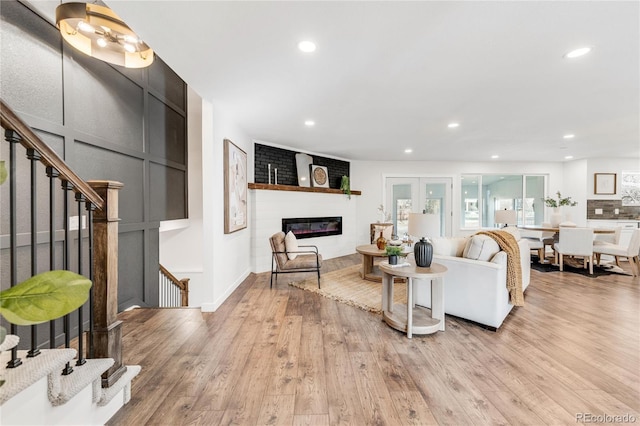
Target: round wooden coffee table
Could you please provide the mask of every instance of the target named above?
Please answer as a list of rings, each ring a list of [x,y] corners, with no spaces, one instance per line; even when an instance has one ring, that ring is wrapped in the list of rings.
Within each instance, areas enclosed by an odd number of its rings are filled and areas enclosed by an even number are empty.
[[[387,257],[385,250],[379,250],[375,244],[371,244],[367,245],[356,246],[356,251],[363,256],[363,260],[362,269],[360,273],[361,278],[371,281],[378,282],[382,282],[382,275],[378,273],[377,268],[374,269],[374,258],[379,257]]]

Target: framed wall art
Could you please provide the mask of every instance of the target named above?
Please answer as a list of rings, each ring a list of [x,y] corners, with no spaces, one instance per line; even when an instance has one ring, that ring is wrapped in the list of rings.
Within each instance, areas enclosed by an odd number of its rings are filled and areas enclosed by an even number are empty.
[[[616,173],[594,173],[594,194],[603,195],[614,195],[616,192]]]
[[[640,171],[622,171],[621,190],[622,202],[622,206],[640,206]]]
[[[247,227],[247,153],[241,149],[229,140],[225,139],[224,142],[224,233],[229,234]]]
[[[329,188],[329,183],[328,172],[327,167],[323,166],[315,165],[311,164],[310,167],[310,173],[311,183],[313,187],[322,187]]]

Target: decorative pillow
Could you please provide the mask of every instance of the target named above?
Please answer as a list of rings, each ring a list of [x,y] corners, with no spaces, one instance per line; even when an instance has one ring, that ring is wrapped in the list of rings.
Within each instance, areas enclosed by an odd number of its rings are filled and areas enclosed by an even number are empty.
[[[298,245],[297,239],[295,235],[291,230],[285,235],[285,250],[287,251],[287,255],[289,260],[293,260],[299,255],[295,253],[291,253],[299,250]]]
[[[490,261],[491,258],[501,250],[498,245],[491,237],[484,235],[474,235],[468,240],[463,252],[463,257],[470,259],[484,261]]]
[[[467,242],[467,238],[461,237],[454,238],[440,237],[431,238],[431,242],[433,247],[434,254],[439,255],[461,257]]]

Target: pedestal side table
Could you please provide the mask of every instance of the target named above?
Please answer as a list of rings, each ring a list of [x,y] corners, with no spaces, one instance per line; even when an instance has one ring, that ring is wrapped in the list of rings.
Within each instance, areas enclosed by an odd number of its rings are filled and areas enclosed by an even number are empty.
[[[412,259],[411,265],[402,267],[392,267],[386,262],[382,262],[378,265],[382,273],[382,301],[383,319],[390,327],[407,333],[407,338],[412,338],[412,334],[429,334],[445,330],[444,297],[444,279],[447,269],[444,265],[433,263],[429,268],[417,267]],[[426,282],[414,282],[415,279],[431,281],[431,315],[429,316],[426,308],[413,306],[413,293],[414,285],[427,285]],[[407,292],[407,305],[394,304],[393,291],[393,283],[395,277],[406,278]]]

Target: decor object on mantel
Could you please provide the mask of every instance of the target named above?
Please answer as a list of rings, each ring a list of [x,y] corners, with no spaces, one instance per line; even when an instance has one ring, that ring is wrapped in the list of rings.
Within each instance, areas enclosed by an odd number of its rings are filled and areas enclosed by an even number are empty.
[[[96,4],[90,3],[69,2],[61,4],[56,8],[56,25],[59,29],[63,39],[76,49],[87,55],[106,62],[128,68],[142,68],[151,65],[154,60],[153,50],[136,35],[110,8]]]
[[[302,187],[311,187],[310,172],[310,167],[313,162],[313,157],[307,154],[301,153],[296,153],[295,156],[297,173],[298,177],[298,185]]]
[[[430,242],[424,237],[434,237],[440,235],[440,219],[438,215],[432,214],[410,213],[408,221],[408,233],[413,236],[422,238],[414,244],[414,254],[416,265],[420,267],[430,267],[433,256],[433,248]]]
[[[310,171],[311,183],[313,187],[322,187],[329,188],[329,183],[328,172],[327,167],[312,164],[310,167]]]
[[[552,227],[558,227],[562,219],[562,214],[559,207],[568,206],[575,206],[578,204],[576,201],[572,201],[571,197],[562,197],[560,191],[556,191],[557,199],[549,197],[543,199],[546,206],[554,209],[551,215],[550,220]]]
[[[341,179],[341,181],[340,190],[341,190],[347,195],[348,199],[351,199],[351,195],[350,184],[349,176],[343,175]]]

